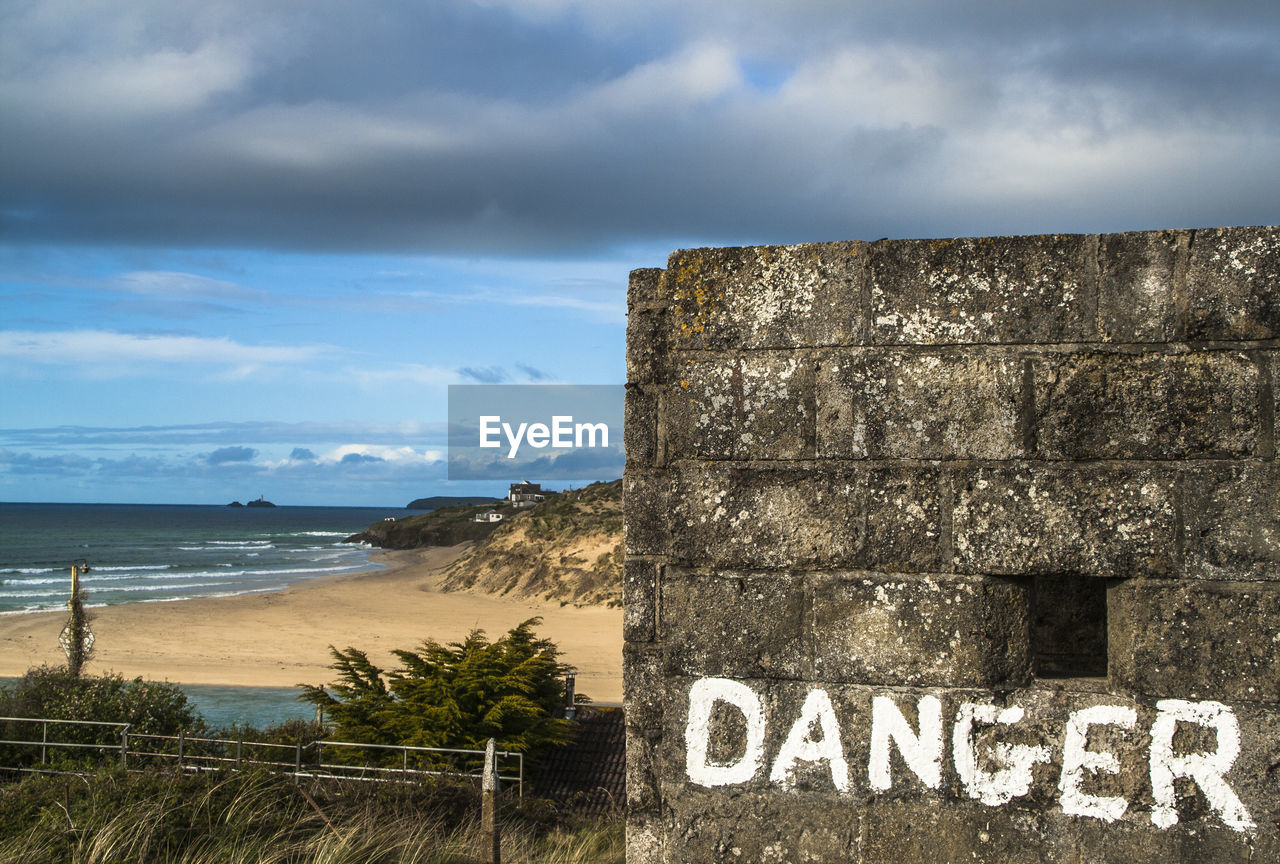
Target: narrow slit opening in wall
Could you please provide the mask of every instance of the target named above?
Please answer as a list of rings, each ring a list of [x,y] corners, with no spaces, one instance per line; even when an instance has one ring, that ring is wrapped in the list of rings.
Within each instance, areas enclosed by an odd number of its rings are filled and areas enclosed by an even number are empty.
[[[1033,674],[1039,678],[1106,677],[1108,668],[1107,643],[1107,580],[1067,573],[1034,576],[1031,598],[1030,642]]]

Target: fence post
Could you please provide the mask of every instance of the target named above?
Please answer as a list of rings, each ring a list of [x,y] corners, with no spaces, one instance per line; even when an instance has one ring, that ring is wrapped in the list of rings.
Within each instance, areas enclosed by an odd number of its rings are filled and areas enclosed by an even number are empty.
[[[129,726],[127,723],[121,730],[121,766],[122,770],[127,770],[128,746],[128,736]]]
[[[243,729],[238,729],[236,745],[236,767],[238,770],[241,766],[242,758],[243,732]]]
[[[495,739],[491,738],[487,740],[482,781],[482,799],[481,828],[484,847],[481,860],[486,864],[501,864],[500,835],[497,817],[498,803],[497,799],[498,783],[498,776],[495,751],[496,745]]]
[[[43,765],[47,764],[47,720],[42,720],[42,737],[41,760],[41,764]]]
[[[301,773],[302,749],[301,739],[300,739],[296,742],[295,753],[295,781]]]
[[[178,769],[181,774],[183,768],[183,763],[185,744],[185,730],[180,727],[178,738]]]

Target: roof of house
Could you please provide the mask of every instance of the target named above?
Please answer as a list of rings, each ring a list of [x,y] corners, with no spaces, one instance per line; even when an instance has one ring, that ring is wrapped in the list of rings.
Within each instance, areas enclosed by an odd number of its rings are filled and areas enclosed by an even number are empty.
[[[551,799],[564,809],[588,816],[597,816],[613,811],[621,812],[625,807],[625,716],[622,707],[578,706],[575,720],[579,727],[573,743],[550,752],[538,777],[535,794]]]

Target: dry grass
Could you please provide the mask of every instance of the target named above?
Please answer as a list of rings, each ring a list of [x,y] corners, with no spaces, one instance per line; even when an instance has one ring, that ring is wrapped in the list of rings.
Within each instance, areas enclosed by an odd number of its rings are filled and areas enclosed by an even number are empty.
[[[0,788],[0,860],[12,864],[153,864],[312,864],[468,864],[479,861],[482,836],[471,816],[473,797],[461,805],[456,794],[447,792],[439,801],[389,790],[347,787],[315,790],[322,817],[286,779],[266,774],[230,774],[195,778],[149,771],[146,775],[102,775],[92,778],[34,778]],[[625,857],[622,825],[618,823],[550,827],[521,819],[518,812],[504,829],[504,861],[549,864],[623,863]]]

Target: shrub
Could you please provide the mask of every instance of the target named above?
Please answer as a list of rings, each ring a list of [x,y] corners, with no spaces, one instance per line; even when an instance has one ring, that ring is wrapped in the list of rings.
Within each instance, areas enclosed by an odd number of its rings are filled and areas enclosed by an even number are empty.
[[[95,676],[75,676],[63,668],[41,666],[30,670],[14,684],[0,688],[0,715],[121,723],[130,723],[132,731],[156,734],[177,734],[178,730],[204,731],[205,723],[179,686],[167,683],[145,681],[139,677],[128,681],[118,674]]]
[[[473,630],[463,642],[444,645],[428,639],[418,651],[395,650],[402,666],[385,674],[361,650],[349,647],[343,652],[330,647],[339,681],[326,687],[303,685],[302,698],[321,708],[334,725],[336,737],[354,742],[418,746],[483,749],[488,738],[495,738],[498,748],[521,751],[531,768],[548,748],[570,742],[573,726],[561,716],[565,702],[564,676],[573,668],[558,661],[559,651],[552,641],[534,636],[533,629],[541,620],[535,617],[521,624],[493,643],[479,630]]]
[[[206,724],[177,685],[144,681],[140,678],[127,680],[118,675],[76,676],[62,668],[42,666],[30,670],[14,684],[0,687],[0,716],[40,718],[130,724],[130,732],[175,736],[181,730],[198,735],[207,733]],[[68,724],[60,724],[49,728],[49,739],[70,743],[114,745],[119,743],[119,732],[111,728]],[[0,737],[10,740],[39,740],[41,733],[38,724],[0,721]],[[0,753],[0,765],[28,765],[40,760],[39,748],[10,745]],[[62,759],[69,759],[77,751],[53,750]],[[82,756],[92,751],[79,751]]]

